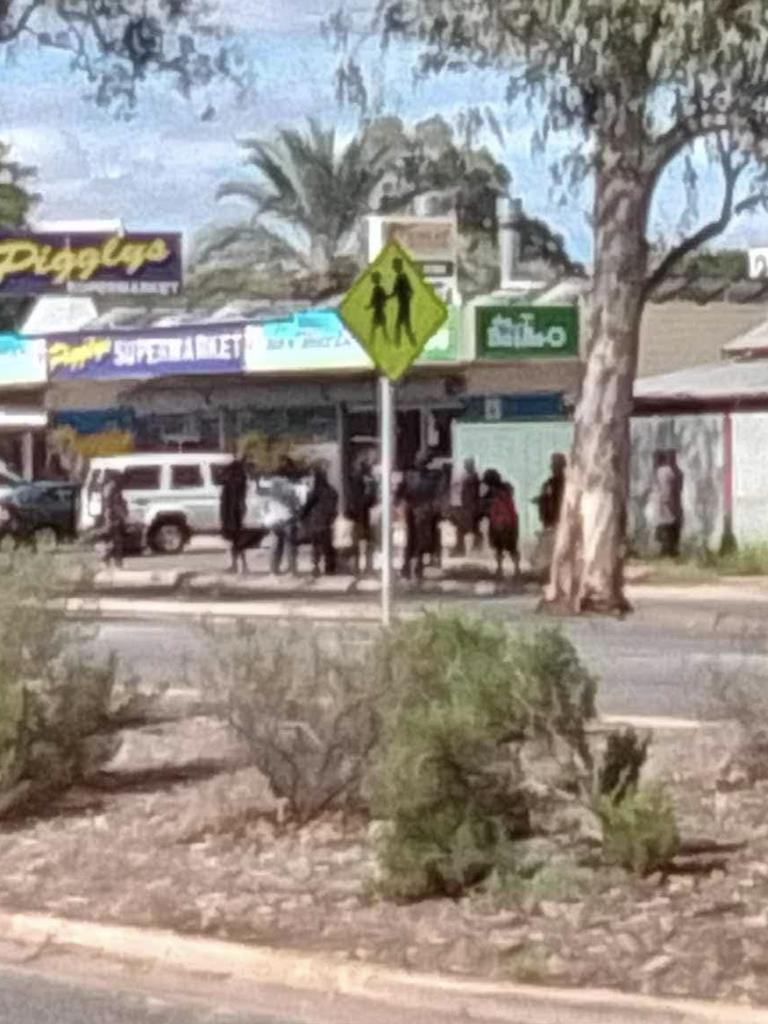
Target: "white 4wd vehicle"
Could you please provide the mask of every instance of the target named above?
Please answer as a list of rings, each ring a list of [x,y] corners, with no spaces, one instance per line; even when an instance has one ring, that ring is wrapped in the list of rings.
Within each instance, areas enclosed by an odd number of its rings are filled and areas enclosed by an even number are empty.
[[[194,534],[218,535],[221,529],[220,514],[221,485],[225,468],[232,462],[232,456],[225,454],[186,453],[178,454],[163,452],[99,458],[91,461],[81,495],[78,532],[88,532],[97,526],[102,512],[102,485],[109,469],[123,474],[123,490],[128,508],[129,525],[136,530],[142,546],[147,545],[156,553],[173,554],[181,552]],[[290,481],[275,476],[249,481],[244,526],[248,529],[268,531],[288,519],[306,499],[310,486],[310,480]]]
[[[102,485],[108,470],[117,470],[123,474],[123,490],[128,508],[129,522],[140,528],[142,541],[157,553],[169,554],[181,552],[193,534],[217,534],[220,529],[220,483],[223,470],[231,461],[231,456],[224,454],[184,453],[148,453],[92,459],[83,488],[78,527],[79,531],[89,531],[97,525],[102,513]]]

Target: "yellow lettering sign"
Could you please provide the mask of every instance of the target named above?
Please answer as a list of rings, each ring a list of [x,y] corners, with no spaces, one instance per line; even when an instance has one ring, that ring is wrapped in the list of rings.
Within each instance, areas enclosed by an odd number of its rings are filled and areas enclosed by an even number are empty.
[[[71,247],[55,247],[39,242],[32,238],[13,238],[0,240],[0,285],[9,277],[20,274],[32,274],[50,278],[53,284],[60,285],[75,281],[90,281],[99,270],[106,269],[123,268],[130,278],[147,265],[162,263],[170,256],[170,250],[166,241],[160,237],[143,241],[114,236],[95,246]]]
[[[110,353],[112,346],[111,340],[107,338],[89,337],[81,342],[73,343],[62,341],[54,341],[48,344],[48,352],[49,368],[53,370],[59,367],[65,367],[79,370],[89,363],[97,361]]]

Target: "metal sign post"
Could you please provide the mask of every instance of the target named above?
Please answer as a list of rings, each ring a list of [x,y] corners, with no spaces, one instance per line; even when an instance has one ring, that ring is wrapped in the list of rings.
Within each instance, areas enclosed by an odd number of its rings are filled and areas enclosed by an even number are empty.
[[[394,399],[392,382],[383,374],[379,379],[379,411],[381,467],[381,552],[382,556],[381,579],[382,623],[386,629],[391,625],[393,600],[393,507],[392,478],[394,466]]]
[[[448,308],[403,247],[392,240],[351,285],[339,308],[339,313],[347,328],[357,339],[380,373],[379,402],[381,473],[382,593],[382,623],[386,628],[391,624],[393,605],[393,511],[392,481],[395,439],[393,382],[401,379],[429,341],[448,319]]]

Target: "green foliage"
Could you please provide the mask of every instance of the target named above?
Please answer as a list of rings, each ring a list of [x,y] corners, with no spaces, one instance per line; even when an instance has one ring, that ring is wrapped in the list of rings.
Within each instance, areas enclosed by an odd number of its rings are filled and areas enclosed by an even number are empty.
[[[680,841],[673,804],[663,786],[655,784],[635,788],[629,791],[622,800],[617,802],[609,797],[602,797],[597,807],[603,830],[603,854],[608,863],[618,865],[640,876],[648,875],[669,865],[679,849]]]
[[[736,282],[748,277],[748,256],[744,250],[724,249],[711,250],[707,249],[694,254],[683,262],[682,270],[685,274],[693,278],[700,277],[712,277]]]
[[[701,544],[687,544],[682,547],[680,557],[674,560],[663,559],[653,554],[646,559],[652,566],[652,579],[661,581],[668,580],[674,582],[686,580],[693,582],[710,580],[720,576],[768,576],[768,543],[753,542],[739,545],[729,544],[717,551],[711,549]]]
[[[218,195],[243,199],[256,207],[252,218],[240,224],[208,229],[198,240],[192,279],[195,290],[210,294],[264,294],[312,298],[341,293],[349,287],[367,257],[360,233],[361,219],[368,213],[405,213],[416,198],[428,194],[435,214],[456,213],[460,232],[459,267],[462,293],[468,295],[498,287],[499,275],[495,204],[498,196],[506,192],[510,181],[508,172],[487,149],[456,138],[455,130],[439,115],[409,127],[393,116],[368,119],[346,146],[340,146],[334,132],[311,120],[307,131],[282,130],[272,139],[249,139],[245,143],[247,165],[257,172],[255,178],[223,184]],[[523,259],[563,272],[575,271],[560,237],[543,222],[522,216],[520,220]]]
[[[624,799],[629,791],[637,787],[642,769],[647,759],[650,737],[641,740],[631,727],[623,731],[614,732],[609,734],[601,766],[598,775],[598,789],[601,795],[608,797],[616,803]]]
[[[371,644],[348,630],[341,639],[310,625],[294,628],[271,627],[254,629],[252,624],[240,623],[233,630],[208,628],[211,650],[205,689],[214,695],[216,713],[230,725],[247,746],[256,765],[269,782],[276,797],[283,801],[285,814],[300,825],[333,808],[360,808],[362,777],[378,733],[376,674],[370,668]]]
[[[0,554],[0,571],[3,583],[0,593],[0,794],[6,794],[19,783],[34,784],[36,795],[65,787],[78,778],[82,765],[85,739],[107,724],[111,697],[116,675],[116,662],[112,659],[101,665],[92,662],[86,647],[88,635],[66,618],[60,601],[73,586],[72,566],[62,560],[16,551]]]
[[[768,575],[768,543],[747,543],[720,553],[700,552],[698,562],[705,567],[713,566],[720,575]]]
[[[0,32],[0,43],[20,55],[35,49],[18,44],[28,42],[69,54],[71,71],[81,74],[88,85],[88,97],[100,107],[109,108],[118,116],[128,119],[135,112],[141,86],[149,76],[161,79],[187,100],[195,91],[226,83],[235,89],[241,101],[251,78],[244,50],[233,38],[218,7],[203,0],[171,0],[151,7],[133,0],[124,3],[68,4],[4,4]],[[202,111],[201,118],[209,121],[216,113],[209,103]]]
[[[396,627],[379,661],[385,667],[382,738],[375,752],[371,786],[372,812],[389,823],[379,842],[380,888],[390,897],[407,900],[440,894],[455,896],[510,859],[509,841],[530,833],[529,805],[517,748],[529,738],[565,739],[579,756],[589,757],[584,729],[586,719],[594,715],[594,681],[580,664],[572,645],[556,630],[540,630],[531,634],[511,634],[500,624],[452,614],[427,613],[420,619]]]
[[[303,461],[295,450],[294,442],[290,439],[279,437],[273,437],[259,431],[252,431],[238,438],[237,447],[238,456],[245,459],[257,473],[269,474],[274,472],[289,459],[299,468],[305,468]]]
[[[697,248],[721,234],[731,217],[765,203],[766,183],[762,162],[768,137],[768,98],[757,83],[768,56],[768,10],[760,0],[713,8],[702,0],[507,0],[501,5],[481,0],[403,0],[395,5],[382,0],[380,27],[383,46],[418,41],[417,73],[419,77],[492,65],[509,72],[508,100],[538,101],[543,112],[532,141],[535,149],[544,150],[553,132],[571,131],[576,143],[565,156],[552,164],[553,185],[564,195],[596,170],[596,158],[609,148],[622,154],[623,169],[636,168],[638,188],[650,199],[661,172],[702,138],[707,142],[711,156],[722,165],[725,189],[724,212],[660,260],[661,273],[653,275],[653,286]],[[689,162],[682,178],[688,197],[688,220],[695,220],[696,175]],[[472,107],[472,125],[497,133],[498,123],[494,114]],[[751,173],[753,178],[742,199],[735,200],[735,186]],[[338,45],[348,64],[351,58],[341,39]],[[602,176],[599,181],[596,208],[600,208]]]

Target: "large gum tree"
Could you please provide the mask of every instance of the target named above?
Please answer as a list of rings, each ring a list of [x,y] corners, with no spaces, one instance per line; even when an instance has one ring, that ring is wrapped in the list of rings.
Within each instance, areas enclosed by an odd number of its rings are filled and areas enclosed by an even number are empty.
[[[378,25],[384,44],[417,42],[419,71],[430,74],[470,66],[504,68],[509,75],[509,99],[526,96],[543,117],[536,134],[543,143],[553,132],[566,131],[575,139],[563,169],[576,180],[591,176],[594,186],[592,283],[585,329],[586,367],[575,416],[575,431],[561,522],[557,534],[546,603],[558,610],[620,612],[627,608],[623,590],[623,550],[630,453],[629,427],[642,312],[647,296],[684,257],[722,231],[736,213],[766,203],[762,165],[768,137],[768,4],[763,0],[401,0],[379,4]],[[659,179],[669,167],[681,163],[698,146],[721,164],[724,185],[720,215],[677,243],[660,261],[652,261],[647,235],[651,205]]]

